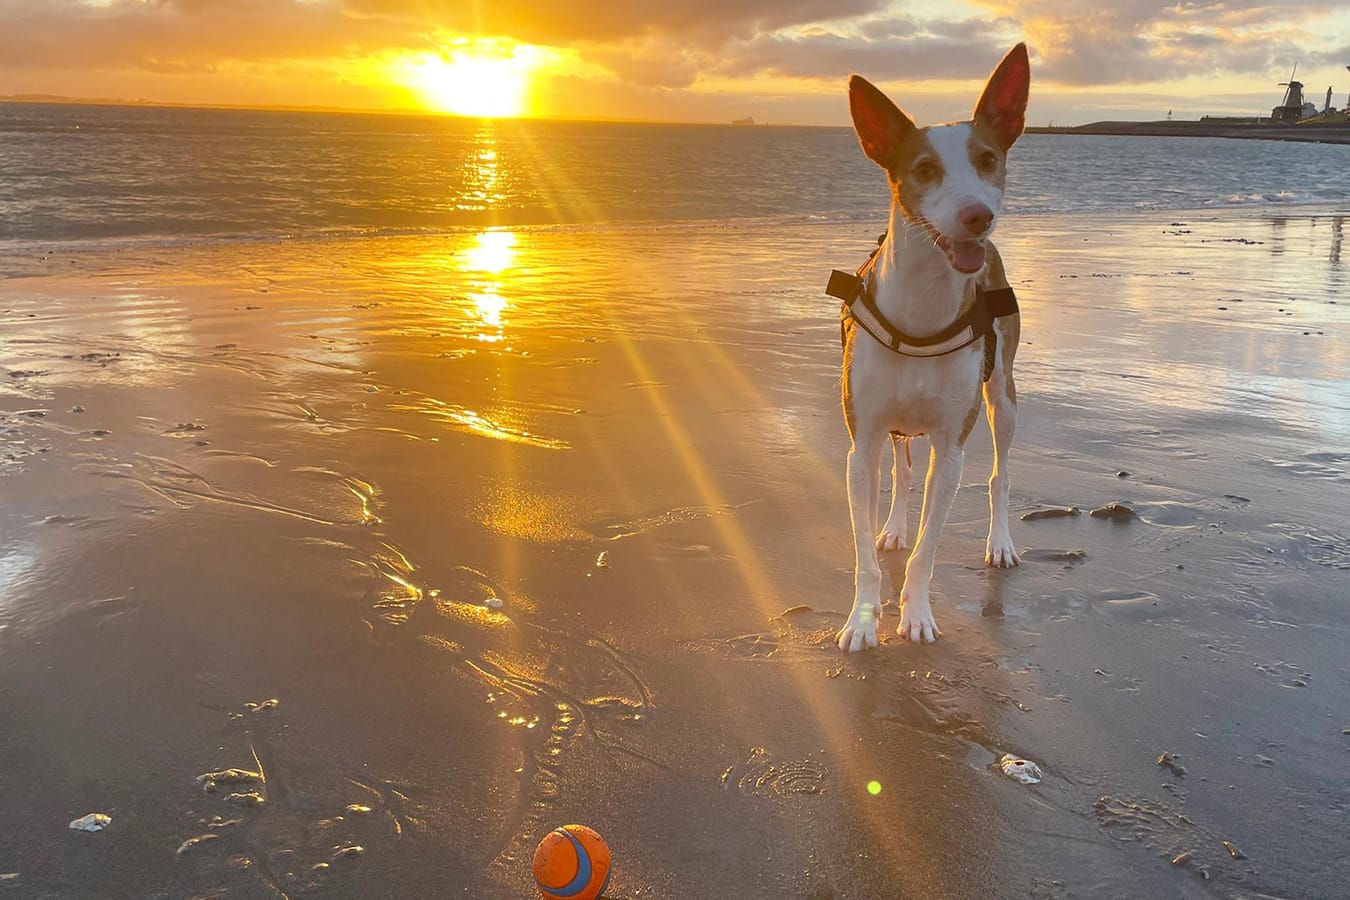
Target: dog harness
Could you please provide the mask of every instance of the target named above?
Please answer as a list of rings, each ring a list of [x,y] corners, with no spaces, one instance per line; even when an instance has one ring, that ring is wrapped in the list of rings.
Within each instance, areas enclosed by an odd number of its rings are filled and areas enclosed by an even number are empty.
[[[969,346],[979,340],[984,339],[983,381],[987,382],[992,374],[997,351],[997,334],[993,326],[994,320],[1015,314],[1019,311],[1014,291],[1011,287],[989,290],[977,285],[975,303],[949,327],[933,335],[920,337],[906,334],[892,324],[877,307],[872,285],[875,262],[885,235],[881,235],[878,244],[855,274],[833,269],[825,290],[828,295],[842,300],[840,329],[841,345],[845,342],[847,325],[850,319],[877,341],[899,355],[914,357],[935,357],[949,354]]]

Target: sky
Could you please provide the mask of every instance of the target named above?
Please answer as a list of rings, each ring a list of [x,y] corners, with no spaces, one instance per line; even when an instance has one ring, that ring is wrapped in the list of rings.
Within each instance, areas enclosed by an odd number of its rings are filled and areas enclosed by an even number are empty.
[[[846,78],[856,71],[884,88],[920,124],[966,117],[989,71],[1013,43],[1027,41],[1034,69],[1028,124],[1076,124],[1098,120],[1269,114],[1296,62],[1306,96],[1320,108],[1331,85],[1335,108],[1350,106],[1350,4],[1284,0],[1251,3],[1142,0],[1096,3],[1077,0],[396,0],[0,0],[0,96],[38,94],[175,103],[430,110],[463,114],[717,122],[744,117],[777,124],[847,125]]]

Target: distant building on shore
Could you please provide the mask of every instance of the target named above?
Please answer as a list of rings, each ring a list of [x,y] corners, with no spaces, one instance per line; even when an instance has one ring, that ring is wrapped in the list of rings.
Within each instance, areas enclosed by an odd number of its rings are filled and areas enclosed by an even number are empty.
[[[755,120],[751,115],[746,117],[732,120],[730,124],[737,125],[755,125]]]
[[[1312,104],[1305,104],[1302,95],[1303,84],[1293,79],[1297,69],[1297,62],[1294,66],[1289,82],[1279,83],[1287,88],[1282,103],[1272,108],[1270,122],[1278,124],[1295,124],[1306,115],[1304,107]],[[1317,112],[1314,107],[1312,113]]]

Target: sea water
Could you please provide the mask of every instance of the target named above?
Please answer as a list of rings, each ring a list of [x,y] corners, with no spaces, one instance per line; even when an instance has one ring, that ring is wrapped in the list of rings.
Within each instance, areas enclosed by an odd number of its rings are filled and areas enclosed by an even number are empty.
[[[882,173],[863,156],[849,128],[475,120],[428,116],[62,104],[0,103],[0,241],[177,240],[434,233],[490,227],[602,227],[884,221],[888,197]],[[1255,140],[1128,136],[1025,135],[1015,147],[1005,210],[1012,215],[1325,203],[1350,200],[1350,147]]]

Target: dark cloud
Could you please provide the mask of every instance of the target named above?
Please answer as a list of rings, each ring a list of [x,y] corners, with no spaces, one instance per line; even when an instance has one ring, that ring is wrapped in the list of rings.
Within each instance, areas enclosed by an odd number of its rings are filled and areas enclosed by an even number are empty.
[[[504,37],[553,46],[657,41],[688,48],[716,49],[730,39],[834,17],[872,14],[888,0],[683,0],[679,2],[600,0],[481,0],[147,0],[113,0],[104,4],[75,0],[0,0],[0,61],[11,67],[102,68],[143,66],[192,68],[218,62],[333,58],[396,50],[433,49],[437,30],[472,36]]]
[[[959,29],[916,28],[910,33],[875,37],[846,35],[832,32],[813,32],[795,36],[765,35],[734,46],[716,70],[720,74],[742,76],[761,72],[804,78],[842,78],[855,71],[873,80],[976,79],[986,77],[1013,42],[999,34],[998,26],[987,26],[978,34]]]

